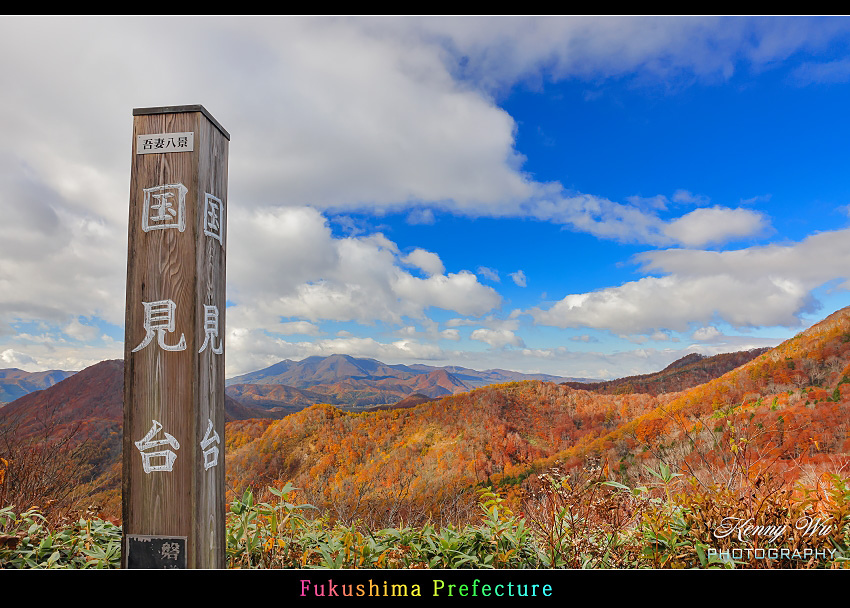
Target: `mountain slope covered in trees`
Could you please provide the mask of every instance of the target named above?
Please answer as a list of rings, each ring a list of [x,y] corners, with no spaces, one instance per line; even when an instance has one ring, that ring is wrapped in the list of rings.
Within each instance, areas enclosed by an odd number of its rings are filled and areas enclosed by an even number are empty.
[[[261,427],[236,422],[227,428],[235,448],[228,459],[228,476],[233,489],[248,480],[259,486],[279,480],[292,480],[314,504],[326,506],[343,518],[363,517],[375,511],[436,517],[458,507],[458,497],[483,484],[496,484],[505,489],[519,490],[521,482],[553,468],[565,471],[598,468],[612,479],[639,482],[646,468],[664,464],[689,473],[700,483],[731,483],[744,459],[752,459],[766,471],[775,467],[787,481],[848,460],[850,411],[850,307],[837,312],[796,337],[705,384],[675,393],[602,394],[547,382],[528,381],[489,386],[410,408],[354,414],[329,406],[316,406]]]
[[[232,493],[292,481],[305,499],[344,520],[370,517],[377,520],[460,517],[476,507],[475,488],[491,485],[517,495],[546,471],[598,470],[608,479],[632,484],[641,482],[647,467],[668,466],[707,486],[716,483],[732,484],[744,473],[779,471],[781,479],[815,478],[819,471],[848,465],[850,409],[850,308],[845,308],[774,349],[749,358],[746,363],[707,382],[680,392],[598,392],[537,379],[490,385],[436,399],[422,395],[398,408],[348,412],[329,404],[314,405],[287,416],[282,408],[272,420],[267,409],[226,399],[226,458],[228,490]],[[118,493],[122,407],[123,362],[107,361],[80,372],[54,386],[22,398],[0,409],[5,450],[19,437],[46,441],[43,453],[50,455],[50,440],[73,432],[68,449],[87,440],[97,450],[74,456],[79,459],[63,468],[70,484],[90,479],[98,472],[111,471],[107,490]],[[702,359],[670,366],[662,375],[706,362]],[[20,455],[0,454],[22,472]],[[8,465],[5,483],[8,490],[14,466]]]

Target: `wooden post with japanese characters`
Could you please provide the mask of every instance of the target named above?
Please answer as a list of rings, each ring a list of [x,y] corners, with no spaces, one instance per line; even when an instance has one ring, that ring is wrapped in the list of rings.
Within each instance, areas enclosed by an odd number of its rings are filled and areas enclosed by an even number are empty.
[[[202,105],[134,108],[129,208],[129,232],[126,293],[122,504],[124,541],[121,560],[124,568],[225,568],[224,421],[224,338],[227,181],[229,135]]]

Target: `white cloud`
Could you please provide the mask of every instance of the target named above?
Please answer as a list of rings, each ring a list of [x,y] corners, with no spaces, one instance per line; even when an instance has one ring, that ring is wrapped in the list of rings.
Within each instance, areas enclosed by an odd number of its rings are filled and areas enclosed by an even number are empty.
[[[768,227],[768,219],[763,215],[748,209],[716,207],[697,209],[678,218],[664,220],[659,217],[652,205],[647,205],[643,199],[629,206],[592,195],[561,193],[555,196],[537,199],[526,204],[527,214],[538,219],[565,224],[576,230],[587,232],[598,237],[629,243],[642,243],[659,246],[682,244],[691,247],[702,246],[712,243],[721,244],[731,240],[758,235]]]
[[[523,171],[524,158],[515,150],[516,122],[496,102],[498,91],[544,78],[589,77],[596,81],[639,73],[656,81],[726,78],[743,65],[759,69],[798,50],[817,50],[848,28],[845,19],[633,18],[576,17],[514,18],[383,18],[135,16],[8,16],[0,21],[0,55],[10,58],[0,68],[6,87],[0,103],[0,216],[0,328],[15,320],[43,320],[75,332],[91,332],[75,325],[81,317],[122,325],[124,316],[128,166],[131,108],[201,100],[231,133],[228,268],[228,327],[290,332],[287,318],[398,322],[405,317],[422,318],[431,305],[469,315],[484,315],[500,304],[499,295],[467,271],[446,274],[438,258],[418,262],[432,276],[422,279],[405,272],[395,242],[351,224],[347,239],[333,239],[321,211],[409,209],[411,223],[434,223],[436,212],[541,219],[623,242],[696,247],[749,236],[764,228],[765,221],[740,209],[715,210],[707,223],[692,215],[664,221],[657,214],[663,199],[622,204],[588,194],[568,192],[558,183],[539,183]],[[778,300],[785,301],[801,281],[797,274],[774,284]],[[165,69],[179,57],[180,70]]]
[[[792,326],[798,323],[797,313],[811,309],[812,303],[808,291],[796,282],[775,278],[764,278],[754,281],[742,280],[741,276],[715,275],[700,277],[682,277],[673,275],[658,278],[648,277],[619,286],[588,293],[567,296],[547,310],[534,309],[532,313],[537,323],[562,327],[590,327],[624,334],[649,333],[661,328],[685,332],[691,323],[707,323],[717,316],[736,326]]]
[[[284,322],[270,328],[270,330],[284,335],[293,334],[318,335],[320,331],[319,327],[312,323],[305,321],[292,321],[290,322]]]
[[[469,319],[453,318],[445,322],[445,326],[453,328],[457,327],[466,326],[477,325],[479,322],[475,320]]]
[[[15,351],[10,348],[0,352],[0,359],[5,367],[12,367],[22,369],[26,367],[37,363],[35,359],[29,356],[24,353]]]
[[[658,195],[650,197],[645,197],[633,195],[626,198],[627,201],[633,206],[639,209],[646,210],[665,210],[667,207],[669,202],[666,196],[662,195]]]
[[[95,340],[100,334],[99,330],[94,326],[82,323],[79,318],[74,318],[70,323],[63,328],[64,333],[78,340],[89,341]]]
[[[696,195],[685,189],[679,189],[674,192],[672,199],[674,202],[701,205],[707,204],[709,200],[705,195]]]
[[[772,245],[722,252],[675,249],[649,252],[635,256],[645,270],[666,273],[660,277],[649,277],[588,293],[568,295],[547,310],[537,308],[529,311],[537,323],[562,327],[591,327],[626,334],[647,334],[661,328],[685,332],[693,322],[704,325],[718,318],[736,327],[769,326],[798,327],[800,313],[817,311],[817,303],[810,294],[813,289],[834,279],[843,279],[840,289],[850,289],[850,229],[815,234],[794,245]]]
[[[522,270],[517,271],[509,274],[509,275],[515,284],[520,287],[527,287],[527,278]]]
[[[123,343],[119,343],[109,339],[102,339],[102,346],[94,346],[88,345],[81,347],[77,344],[70,348],[54,340],[36,344],[31,343],[19,346],[22,350],[11,348],[0,351],[0,367],[16,367],[31,372],[51,370],[58,370],[75,371],[83,369],[104,360],[123,358]]]
[[[693,332],[691,337],[694,340],[702,342],[712,341],[723,334],[714,326],[706,326],[698,329]]]
[[[412,306],[421,309],[432,306],[448,310],[452,310],[465,315],[481,315],[500,305],[501,298],[492,288],[481,285],[474,274],[466,270],[445,275],[434,275],[422,280],[407,274],[399,274],[393,287],[395,292]]]
[[[721,243],[731,239],[756,235],[765,230],[768,222],[764,215],[747,209],[732,209],[714,206],[716,207],[697,209],[668,223],[663,232],[675,242],[692,247],[698,247],[713,243]]]
[[[460,341],[460,337],[459,330],[450,328],[441,331],[440,336],[445,339],[456,341]]]
[[[482,315],[499,306],[502,300],[496,291],[479,283],[475,274],[465,270],[447,274],[438,256],[421,248],[402,256],[397,245],[380,233],[337,238],[333,236],[323,215],[311,208],[280,207],[269,209],[232,211],[228,265],[228,298],[236,303],[227,310],[227,327],[249,331],[262,329],[279,334],[302,333],[317,335],[319,321],[353,321],[368,325],[378,322],[401,324],[406,319],[417,319],[429,328],[422,334],[432,339],[458,339],[452,332],[442,337],[426,316],[430,306],[453,311],[462,315]],[[246,351],[254,345],[238,341],[228,345],[229,359],[252,356]],[[404,268],[413,265],[426,271],[426,279],[414,276]],[[412,342],[404,352],[414,353]],[[347,343],[320,342],[343,345]]]
[[[421,249],[401,258],[397,245],[379,233],[354,237],[333,238],[322,214],[310,208],[284,207],[266,210],[231,211],[231,254],[228,259],[229,298],[239,303],[228,310],[229,322],[254,327],[277,323],[281,317],[293,317],[315,322],[320,320],[357,321],[369,324],[377,320],[396,323],[404,317],[424,318],[425,310],[432,306],[465,314],[484,314],[500,304],[500,297],[493,289],[480,284],[471,272],[432,274],[426,278],[415,277],[403,269],[402,265],[412,263],[432,273],[443,270],[439,257]]]
[[[473,331],[470,335],[470,339],[484,342],[488,344],[493,348],[501,348],[508,345],[519,347],[524,347],[525,345],[522,339],[511,330],[503,329],[496,330],[480,328]]]
[[[444,266],[438,255],[420,248],[416,248],[409,254],[402,259],[402,262],[416,267],[422,270],[430,276],[443,274],[445,270]]]
[[[495,270],[487,267],[479,266],[476,271],[478,275],[482,276],[482,277],[494,282],[500,282],[500,278],[498,272]]]
[[[850,233],[850,229],[817,232],[796,243],[779,245],[775,244],[721,252],[675,249],[646,252],[635,257],[645,271],[669,273],[684,277],[701,277],[715,275],[737,277],[744,281],[756,281],[775,276],[778,286],[786,280],[785,287],[792,292],[798,290],[791,285],[797,283],[807,290],[837,278],[845,279],[841,288],[850,290]]]
[[[423,31],[446,40],[446,45],[454,56],[469,59],[462,73],[481,85],[496,90],[506,88],[520,79],[537,80],[543,71],[554,79],[573,77],[600,79],[637,74],[644,80],[674,82],[677,75],[709,81],[730,78],[736,69],[751,67],[758,70],[799,50],[823,49],[836,35],[848,31],[848,20],[829,18],[654,17],[614,17],[604,16],[548,17],[511,17],[406,19],[412,32]]]

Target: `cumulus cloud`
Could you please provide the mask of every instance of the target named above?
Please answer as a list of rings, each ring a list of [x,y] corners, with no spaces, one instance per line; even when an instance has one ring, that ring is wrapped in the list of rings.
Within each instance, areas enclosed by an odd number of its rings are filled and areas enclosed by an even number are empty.
[[[722,335],[722,334],[715,326],[705,326],[707,327],[702,327],[694,331],[691,336],[693,340],[702,342],[711,341]]]
[[[471,332],[470,337],[473,340],[484,342],[494,348],[502,348],[506,346],[524,347],[525,345],[522,339],[512,331],[507,329],[489,329],[479,328]]]
[[[453,311],[462,315],[482,315],[498,307],[502,300],[496,291],[480,283],[472,272],[447,273],[438,255],[420,248],[404,256],[396,244],[379,232],[338,238],[333,235],[323,214],[308,207],[278,207],[267,209],[231,211],[230,251],[240,252],[228,258],[228,297],[236,303],[227,310],[227,327],[249,331],[263,329],[274,334],[318,334],[318,323],[324,321],[353,321],[368,325],[378,322],[401,324],[407,319],[416,319],[428,327],[426,334],[433,338],[458,339],[453,331],[441,336],[426,312],[432,307]],[[237,340],[229,345],[229,352],[238,357],[242,355],[240,343],[252,349],[251,344],[239,340],[237,332]],[[392,352],[425,352],[413,342],[405,341],[405,350],[397,345]],[[361,343],[320,341],[324,345],[355,346]],[[424,270],[426,278],[410,274],[409,265]],[[408,326],[407,336],[417,333],[413,326]]]
[[[30,365],[37,363],[35,359],[23,353],[15,351],[10,348],[0,352],[0,361],[2,361],[4,365],[17,368],[24,368]]]
[[[312,323],[305,321],[292,321],[288,322],[283,322],[268,329],[285,335],[292,334],[317,335],[321,332],[320,331],[319,327]]]
[[[395,292],[414,307],[423,309],[431,306],[454,311],[467,315],[481,315],[498,306],[501,300],[500,296],[491,288],[481,285],[474,274],[467,270],[445,275],[433,275],[424,280],[407,274],[398,274],[394,287]]]
[[[627,243],[642,243],[658,246],[681,245],[696,247],[712,244],[722,244],[732,240],[755,236],[765,231],[770,223],[764,215],[749,209],[717,207],[696,209],[680,217],[667,220],[661,218],[654,207],[643,199],[627,205],[590,194],[561,195],[532,201],[526,204],[529,215],[538,219],[564,224],[576,230],[584,231],[599,237]]]
[[[76,339],[84,341],[91,341],[97,338],[100,333],[96,327],[82,322],[79,318],[75,318],[63,328],[64,333]]]
[[[766,277],[751,282],[737,276],[715,275],[696,277],[683,277],[673,275],[662,277],[648,277],[619,286],[588,293],[567,296],[547,310],[537,309],[531,312],[538,323],[560,327],[587,327],[606,329],[622,334],[649,333],[660,327],[676,331],[686,331],[692,322],[707,323],[717,316],[735,326],[793,326],[799,324],[798,313],[813,310],[814,303],[808,291],[798,281]]]
[[[1,66],[7,86],[0,102],[3,136],[0,155],[0,327],[16,319],[44,320],[74,332],[87,331],[74,324],[81,317],[123,324],[131,108],[201,101],[231,133],[228,275],[228,325],[250,331],[261,326],[276,334],[292,331],[288,318],[315,323],[323,319],[394,323],[405,317],[422,318],[430,306],[481,316],[499,305],[500,297],[467,270],[446,274],[438,257],[414,256],[426,279],[407,273],[395,242],[350,223],[347,239],[332,238],[322,212],[409,210],[409,223],[434,223],[436,211],[482,216],[536,218],[621,242],[700,247],[758,234],[767,220],[739,209],[711,208],[703,223],[694,212],[674,220],[659,218],[661,200],[620,203],[590,194],[569,192],[559,183],[540,183],[523,170],[524,157],[515,150],[516,122],[497,104],[498,94],[520,82],[575,77],[603,80],[634,73],[665,82],[676,76],[723,79],[747,65],[760,69],[795,52],[820,48],[848,29],[845,19],[634,18],[403,18],[75,16],[11,16],[0,20],[0,54],[16,59]],[[180,57],[181,70],[162,69]],[[153,37],[155,44],[127,44]]]
[[[0,172],[0,209],[4,219],[0,226],[0,320],[44,320],[56,323],[68,324],[79,315],[96,315],[114,324],[123,323],[123,292],[125,279],[126,227],[117,226],[104,213],[107,201],[103,192],[70,192],[70,187],[60,188],[55,182],[58,176],[21,165],[9,151],[0,151],[0,165],[13,170]]]
[[[707,324],[719,318],[737,327],[772,326],[799,326],[799,314],[817,311],[818,304],[810,293],[815,288],[834,279],[844,280],[838,288],[850,290],[850,229],[817,233],[793,245],[770,245],[722,252],[676,249],[649,252],[636,256],[645,271],[665,273],[660,277],[646,277],[617,286],[586,293],[569,295],[546,310],[536,308],[529,311],[537,323],[561,327],[593,327],[625,334],[650,333],[657,329],[686,331],[692,323]]]
[[[800,50],[814,51],[823,48],[837,34],[848,30],[848,21],[843,19],[706,17],[584,17],[513,18],[493,17],[460,20],[448,18],[406,19],[412,32],[424,31],[447,40],[446,45],[455,57],[467,57],[461,74],[493,90],[500,90],[521,79],[536,81],[543,70],[554,79],[580,77],[600,79],[616,77],[638,72],[638,78],[669,81],[684,74],[707,81],[730,78],[736,69],[761,69]]]
[[[713,243],[721,243],[735,238],[753,236],[763,232],[769,223],[764,215],[747,209],[732,209],[714,206],[710,208],[700,208],[670,222],[664,227],[663,232],[675,242],[692,247],[698,247]]]
[[[420,269],[430,276],[443,274],[445,270],[444,266],[438,255],[420,248],[417,248],[402,259],[402,262],[416,267]]]
[[[459,330],[451,328],[440,331],[440,336],[445,339],[456,341],[460,341],[460,337]]]
[[[451,328],[440,330],[438,323],[431,321],[427,321],[421,324],[425,327],[420,328],[412,325],[405,326],[395,331],[394,334],[401,337],[406,340],[414,338],[418,340],[435,341],[443,340],[460,341],[460,335],[459,330]]]

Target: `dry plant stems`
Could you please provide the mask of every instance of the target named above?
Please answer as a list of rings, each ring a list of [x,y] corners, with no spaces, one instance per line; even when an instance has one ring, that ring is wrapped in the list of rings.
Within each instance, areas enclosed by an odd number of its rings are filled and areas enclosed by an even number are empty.
[[[645,506],[638,493],[622,492],[608,484],[600,469],[593,468],[566,474],[557,469],[552,469],[538,478],[523,498],[522,507],[524,515],[536,537],[545,566],[551,568],[617,568],[628,567],[636,563],[638,547],[631,531],[641,511]]]
[[[0,505],[9,505],[21,510],[36,505],[42,514],[50,518],[62,516],[79,509],[79,502],[85,498],[87,489],[80,481],[88,476],[94,468],[91,461],[98,454],[93,442],[80,438],[81,423],[65,426],[60,424],[57,414],[60,405],[54,405],[49,411],[41,412],[24,432],[21,421],[16,419],[4,419],[0,425]]]

